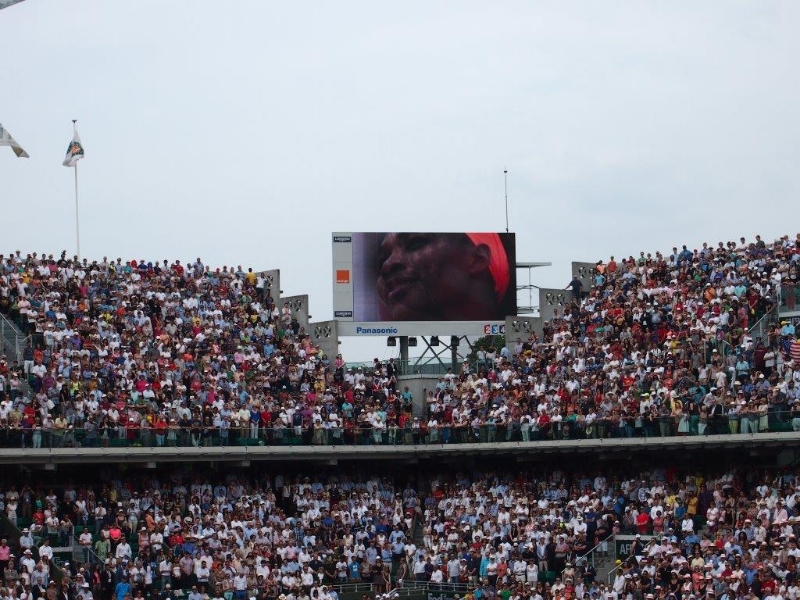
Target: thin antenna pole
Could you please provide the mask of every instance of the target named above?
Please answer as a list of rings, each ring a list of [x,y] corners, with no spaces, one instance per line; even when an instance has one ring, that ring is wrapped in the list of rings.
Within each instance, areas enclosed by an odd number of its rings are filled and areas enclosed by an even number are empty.
[[[78,165],[75,161],[74,168],[75,196],[75,210],[76,232],[76,237],[77,255],[79,259],[81,255],[80,242],[79,213],[79,204],[78,181]],[[77,120],[73,118],[73,134],[75,137],[76,131],[76,124]]]
[[[505,212],[506,226],[505,230],[507,234],[509,231],[509,227],[508,204],[508,197],[507,176],[508,170],[504,168],[504,185],[505,207]]]

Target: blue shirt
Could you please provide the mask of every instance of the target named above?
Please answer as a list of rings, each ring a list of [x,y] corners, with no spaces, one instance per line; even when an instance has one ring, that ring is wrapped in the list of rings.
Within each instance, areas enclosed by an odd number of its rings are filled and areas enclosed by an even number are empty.
[[[117,600],[123,600],[126,595],[131,593],[131,586],[129,582],[124,581],[117,584],[115,588],[114,594]]]
[[[358,562],[352,561],[348,566],[350,574],[351,579],[357,580],[360,576],[360,566]]]

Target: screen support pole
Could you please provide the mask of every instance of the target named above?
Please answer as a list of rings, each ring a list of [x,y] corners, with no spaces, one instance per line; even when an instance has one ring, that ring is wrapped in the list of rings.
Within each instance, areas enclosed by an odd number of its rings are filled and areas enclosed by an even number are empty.
[[[400,348],[400,356],[401,364],[407,365],[409,360],[409,336],[399,336]]]

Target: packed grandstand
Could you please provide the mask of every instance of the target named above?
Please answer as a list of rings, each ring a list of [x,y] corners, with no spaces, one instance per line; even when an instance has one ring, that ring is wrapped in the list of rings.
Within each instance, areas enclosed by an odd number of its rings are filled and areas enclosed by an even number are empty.
[[[794,310],[800,235],[769,243],[756,239],[598,262],[591,290],[575,290],[573,301],[537,335],[514,340],[444,374],[425,398],[412,398],[392,361],[351,368],[341,355],[325,356],[259,273],[239,267],[210,268],[201,261],[85,260],[21,253],[0,257],[0,311],[31,337],[20,361],[7,357],[0,361],[0,446],[24,450],[115,446],[204,448],[247,442],[268,445],[399,445],[524,442],[611,438],[654,438],[755,434],[800,429],[800,349],[792,320],[779,320],[777,306]],[[752,456],[724,456],[708,449],[702,457],[687,451],[624,464],[563,459],[536,468],[474,461],[447,469],[444,465],[342,468],[291,472],[286,465],[234,470],[180,468],[79,471],[44,479],[39,472],[7,468],[1,476],[2,530],[15,536],[0,543],[0,599],[124,600],[134,598],[333,600],[422,589],[436,597],[633,600],[702,598],[798,600],[797,525],[800,482],[794,458],[759,465]],[[66,547],[70,559],[54,559]]]
[[[6,516],[23,527],[18,540],[0,542],[4,597],[66,595],[70,598],[174,597],[176,590],[195,598],[335,598],[356,586],[383,593],[398,588],[448,590],[473,597],[531,598],[744,597],[796,598],[798,591],[796,526],[800,484],[795,468],[740,471],[654,467],[647,471],[582,472],[573,465],[571,470],[457,473],[428,477],[263,475],[247,479],[231,474],[215,479],[171,473],[128,476],[116,472],[94,485],[76,486],[67,482],[58,493],[48,487],[8,486],[1,498]],[[613,551],[612,540],[627,533],[631,541],[609,573],[597,573],[598,561]],[[56,565],[48,560],[74,536],[78,559]]]
[[[205,266],[202,261],[76,261],[37,254],[1,256],[0,309],[32,335],[21,364],[3,359],[0,368],[5,396],[0,406],[0,447],[93,446],[119,441],[142,446],[202,446],[231,444],[244,439],[270,444],[393,444],[556,439],[565,437],[658,436],[757,432],[790,427],[796,416],[800,371],[793,360],[794,324],[774,322],[755,340],[748,328],[766,315],[773,318],[780,291],[793,308],[799,242],[787,236],[769,246],[761,240],[679,251],[599,262],[594,286],[545,326],[541,339],[534,334],[445,374],[425,399],[415,399],[399,386],[394,361],[349,369],[341,356],[324,356],[299,324],[289,305],[277,303],[263,278],[249,269]]]

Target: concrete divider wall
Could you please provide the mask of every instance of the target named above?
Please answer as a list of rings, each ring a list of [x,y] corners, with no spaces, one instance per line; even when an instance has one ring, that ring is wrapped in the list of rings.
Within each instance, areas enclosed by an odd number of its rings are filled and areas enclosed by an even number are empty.
[[[426,400],[428,390],[434,390],[439,380],[438,376],[418,374],[398,376],[398,392],[401,392],[407,385],[413,396],[413,412],[414,416],[427,417],[427,406]]]

